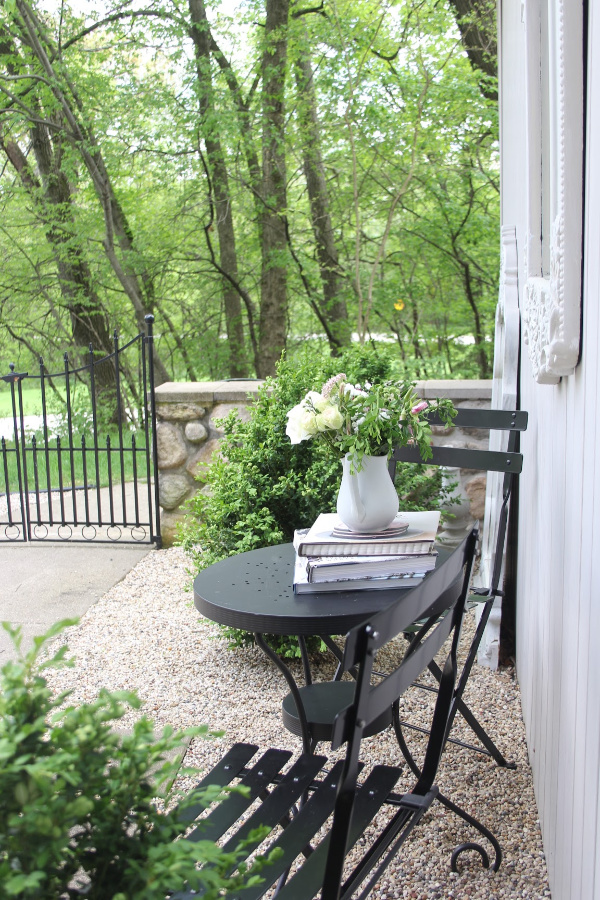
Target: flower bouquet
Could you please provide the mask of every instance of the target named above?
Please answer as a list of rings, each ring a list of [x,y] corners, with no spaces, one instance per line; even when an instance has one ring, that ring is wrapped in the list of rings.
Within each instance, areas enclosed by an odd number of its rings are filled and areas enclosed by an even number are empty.
[[[427,414],[435,409],[443,421],[450,424],[456,412],[450,400],[443,399],[430,403],[419,399],[412,383],[389,381],[377,384],[351,384],[342,372],[328,380],[319,392],[311,391],[287,413],[288,421],[286,431],[293,445],[315,437],[321,440],[340,458],[349,455],[354,471],[361,471],[363,456],[390,456],[394,448],[412,443],[418,446],[423,460],[431,456],[431,430]]]
[[[320,392],[310,391],[303,400],[289,411],[286,432],[294,444],[313,438],[321,439],[329,449],[342,460],[343,474],[337,502],[338,515],[347,528],[354,532],[370,533],[382,531],[394,522],[399,506],[398,497],[388,472],[387,461],[396,447],[412,443],[418,446],[422,460],[431,457],[431,429],[427,415],[432,409],[438,411],[443,422],[450,423],[456,412],[450,400],[439,400],[432,404],[418,398],[411,383],[386,381],[378,384],[351,384],[341,372],[325,383]]]

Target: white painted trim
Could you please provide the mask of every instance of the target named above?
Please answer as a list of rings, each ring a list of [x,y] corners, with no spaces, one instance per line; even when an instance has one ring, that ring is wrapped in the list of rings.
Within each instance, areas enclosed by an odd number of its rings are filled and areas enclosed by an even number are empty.
[[[527,155],[529,171],[528,228],[525,265],[526,279],[524,294],[523,335],[527,346],[535,380],[542,384],[557,384],[560,378],[572,374],[579,358],[581,299],[583,117],[583,72],[582,57],[583,5],[565,0],[528,0],[524,7],[527,47]],[[542,34],[542,14],[547,10],[548,20],[547,43]],[[549,241],[549,267],[545,262],[545,241]],[[542,210],[542,194],[549,191],[549,200]],[[544,76],[547,59],[547,83]],[[548,227],[551,234],[541,234]],[[547,178],[543,174],[548,167]]]
[[[503,226],[501,230],[501,263],[499,296],[496,314],[494,363],[491,408],[513,410],[517,408],[517,385],[520,323],[518,285],[518,262],[516,230],[515,226]],[[486,587],[490,584],[494,550],[496,543],[498,522],[502,500],[503,473],[488,472],[480,567],[477,583]],[[478,651],[478,663],[493,669],[498,667],[501,615],[501,598],[497,596]],[[490,450],[501,451],[507,447],[507,436],[501,432],[490,432]]]

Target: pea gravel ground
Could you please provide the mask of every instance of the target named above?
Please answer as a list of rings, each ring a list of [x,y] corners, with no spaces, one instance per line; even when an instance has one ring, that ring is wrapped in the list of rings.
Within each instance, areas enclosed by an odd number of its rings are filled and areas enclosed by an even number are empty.
[[[91,701],[101,688],[136,690],[144,702],[143,711],[160,727],[169,724],[177,728],[201,724],[226,732],[222,738],[192,741],[185,755],[185,764],[205,768],[216,762],[227,744],[242,740],[299,751],[299,742],[281,725],[280,702],[285,691],[282,677],[256,648],[230,651],[217,626],[198,616],[190,591],[189,562],[180,549],[150,552],[124,579],[88,610],[78,625],[69,630],[66,641],[76,661],[75,668],[48,672],[48,679],[56,690],[72,689],[71,702]],[[463,854],[458,875],[450,872],[450,855],[457,844],[478,837],[459,819],[436,803],[413,834],[373,892],[377,900],[453,898],[500,900],[548,898],[550,893],[527,754],[518,687],[512,670],[494,672],[475,666],[466,699],[507,756],[518,764],[515,770],[501,769],[484,756],[448,745],[438,777],[440,790],[481,820],[497,835],[505,856],[497,875],[481,868],[476,854]],[[373,762],[399,762],[399,753],[393,733],[387,732],[363,742],[363,757]],[[405,714],[417,723],[426,719],[427,693],[412,690],[404,699]],[[315,661],[323,677],[329,673],[327,661]],[[139,713],[128,712],[122,724],[126,728]],[[411,787],[409,773],[399,790]],[[410,732],[409,741],[419,752]]]

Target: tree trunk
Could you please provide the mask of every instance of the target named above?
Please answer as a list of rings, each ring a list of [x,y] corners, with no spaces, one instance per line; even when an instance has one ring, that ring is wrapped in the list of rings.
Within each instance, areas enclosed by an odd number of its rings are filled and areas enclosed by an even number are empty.
[[[310,205],[312,226],[315,239],[324,299],[319,305],[321,321],[326,329],[331,350],[334,355],[350,343],[351,331],[345,300],[339,295],[342,276],[330,213],[329,195],[320,145],[320,135],[313,73],[308,50],[303,48],[300,52],[296,61],[295,70],[298,93],[298,112],[303,134],[303,165]]]
[[[133,306],[138,328],[145,331],[145,315],[152,311],[154,290],[152,278],[139,254],[135,250],[132,233],[123,210],[115,194],[101,151],[94,134],[81,117],[83,105],[65,70],[57,74],[46,49],[44,33],[31,6],[24,0],[15,0],[19,18],[15,20],[24,40],[36,58],[49,81],[50,87],[68,127],[65,131],[68,140],[76,147],[87,169],[103,209],[106,232],[104,242],[104,249],[113,270]],[[154,358],[155,380],[157,385],[169,380],[169,374],[154,345]]]
[[[88,364],[90,346],[94,349],[96,356],[103,357],[110,355],[113,347],[109,331],[84,253],[77,240],[73,214],[71,188],[60,166],[60,154],[57,148],[58,159],[53,153],[48,134],[39,123],[31,128],[32,145],[42,181],[41,185],[30,168],[24,153],[15,141],[7,140],[0,134],[0,145],[13,166],[39,214],[56,263],[59,287],[69,314],[74,342],[84,355],[83,364]],[[114,393],[116,385],[114,363],[110,360],[105,360],[95,367],[95,399],[99,405],[116,407]],[[110,418],[117,420],[116,408]]]
[[[42,183],[30,168],[26,155],[15,140],[6,139],[0,129],[0,146],[15,170],[20,181],[38,212],[57,266],[59,287],[69,313],[74,343],[87,355],[91,345],[99,356],[108,356],[113,348],[110,334],[83,250],[76,236],[71,187],[61,168],[63,150],[59,135],[55,136],[54,147],[47,128],[42,124],[41,117],[32,125],[30,131],[32,146]],[[103,394],[114,390],[116,382],[113,362],[108,360],[97,367],[95,374],[96,400],[100,401]],[[12,40],[6,31],[0,32],[0,53],[17,58]]]
[[[490,376],[490,366],[485,347],[485,337],[481,323],[481,319],[474,292],[469,263],[459,259],[461,268],[466,297],[472,310],[474,322],[474,333],[480,377],[487,380]]]
[[[497,23],[496,0],[450,0],[461,35],[461,40],[473,68],[481,72],[493,80],[491,84],[482,83],[481,87],[482,93],[491,100],[498,100],[497,88],[493,85],[498,73],[497,56]]]
[[[213,100],[210,51],[211,43],[210,31],[203,0],[189,0],[198,82],[201,130],[206,148],[212,183],[212,194],[219,241],[220,269],[222,273],[222,286],[229,350],[229,373],[231,377],[246,377],[248,373],[240,295],[234,286],[239,282],[234,226],[226,163],[216,126],[216,117]]]
[[[262,255],[259,351],[259,378],[275,374],[276,365],[286,345],[287,325],[286,205],[285,116],[284,94],[287,53],[287,31],[290,0],[266,0],[265,46],[262,61],[263,138],[262,159],[262,197],[264,206],[262,216]]]
[[[224,76],[237,112],[241,141],[247,167],[250,187],[256,212],[257,222],[260,229],[260,224],[262,209],[261,190],[261,170],[253,135],[253,120],[250,108],[251,102],[258,84],[258,77],[254,79],[248,94],[244,97],[238,80],[230,62],[222,51],[212,35],[210,41],[211,51]]]

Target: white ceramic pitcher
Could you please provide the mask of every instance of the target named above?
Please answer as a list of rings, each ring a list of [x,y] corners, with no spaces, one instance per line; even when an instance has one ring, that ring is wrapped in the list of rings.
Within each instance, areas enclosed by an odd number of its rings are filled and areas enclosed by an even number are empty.
[[[399,502],[396,490],[389,474],[387,457],[363,456],[361,470],[352,474],[350,459],[348,453],[342,461],[343,474],[337,501],[337,513],[344,524],[353,531],[362,532],[375,532],[384,530],[392,523],[399,510]]]

